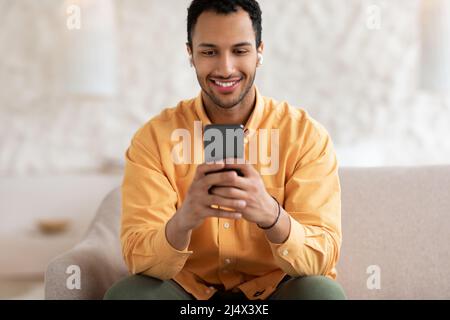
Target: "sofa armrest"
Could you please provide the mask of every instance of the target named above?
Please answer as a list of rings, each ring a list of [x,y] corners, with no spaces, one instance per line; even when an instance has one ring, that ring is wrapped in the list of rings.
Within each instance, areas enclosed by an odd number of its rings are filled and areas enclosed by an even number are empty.
[[[118,187],[107,195],[98,209],[96,216],[89,229],[85,238],[72,249],[54,258],[49,264],[45,273],[45,299],[102,299],[106,291],[118,280],[128,274],[126,267],[121,254],[119,237],[120,211],[120,191]]]
[[[116,281],[125,275],[122,269],[118,269],[107,254],[88,241],[84,241],[69,251],[58,256],[51,261],[48,266],[45,275],[45,299],[101,299],[108,288]]]

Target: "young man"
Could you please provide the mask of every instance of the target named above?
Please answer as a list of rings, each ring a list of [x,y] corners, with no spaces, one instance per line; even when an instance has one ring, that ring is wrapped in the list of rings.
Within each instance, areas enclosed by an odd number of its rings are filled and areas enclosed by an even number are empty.
[[[262,63],[264,46],[261,40],[261,10],[256,0],[193,0],[188,10],[188,37],[187,50],[202,90],[197,98],[180,102],[177,107],[165,110],[137,131],[126,154],[126,165],[122,189],[123,204],[121,238],[124,259],[132,275],[116,283],[106,294],[106,299],[341,299],[346,297],[339,285],[334,281],[341,243],[340,190],[337,161],[332,142],[326,130],[303,110],[262,96],[254,85],[256,70]],[[245,147],[246,163],[201,163],[202,149],[195,148],[201,136],[198,129],[210,124],[244,124],[247,134]],[[179,134],[180,130],[188,135],[188,140],[182,153],[185,161],[179,161]],[[235,171],[216,172],[224,168],[241,170],[244,176],[238,176]],[[267,150],[272,156],[267,160]]]

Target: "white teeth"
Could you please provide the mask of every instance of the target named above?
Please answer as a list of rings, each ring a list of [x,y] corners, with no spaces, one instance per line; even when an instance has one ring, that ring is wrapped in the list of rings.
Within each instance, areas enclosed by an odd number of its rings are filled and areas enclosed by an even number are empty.
[[[224,82],[214,81],[215,83],[216,84],[222,87],[230,87],[235,85],[238,81],[232,82]]]

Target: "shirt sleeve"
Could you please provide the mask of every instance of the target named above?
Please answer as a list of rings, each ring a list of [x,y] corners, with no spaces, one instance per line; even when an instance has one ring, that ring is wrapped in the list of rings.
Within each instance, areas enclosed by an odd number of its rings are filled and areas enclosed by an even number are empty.
[[[168,243],[165,231],[167,223],[176,211],[177,194],[168,180],[163,171],[155,139],[148,127],[143,127],[135,134],[130,145],[125,154],[125,168],[122,186],[122,197],[121,240],[123,257],[130,272],[134,274],[140,273],[161,279],[171,279],[180,272],[188,258],[193,252],[186,249],[182,251],[177,250]]]
[[[295,167],[294,172],[285,185],[285,193],[284,208],[290,216],[291,222],[291,230],[287,240],[281,244],[270,243],[273,254],[277,263],[284,272],[293,277],[312,275],[327,275],[335,278],[334,268],[339,257],[342,236],[341,231],[341,192],[338,171],[338,164],[332,141],[324,128],[313,120],[312,131],[303,148],[301,156]]]

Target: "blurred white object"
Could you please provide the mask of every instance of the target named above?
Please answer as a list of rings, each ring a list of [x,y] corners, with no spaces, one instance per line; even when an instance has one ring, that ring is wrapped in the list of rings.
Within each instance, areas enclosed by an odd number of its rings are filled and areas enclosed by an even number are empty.
[[[438,92],[450,92],[450,0],[423,0],[421,15],[422,33],[421,75],[420,84],[421,88],[426,90]]]
[[[116,27],[114,4],[114,0],[71,0],[65,2],[64,9],[67,23],[65,24],[67,37],[66,52],[66,87],[69,94],[85,97],[85,96],[102,97],[114,96],[117,90],[117,50]],[[77,25],[76,29],[71,26]]]

